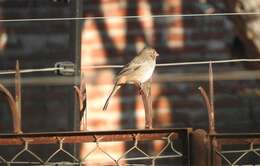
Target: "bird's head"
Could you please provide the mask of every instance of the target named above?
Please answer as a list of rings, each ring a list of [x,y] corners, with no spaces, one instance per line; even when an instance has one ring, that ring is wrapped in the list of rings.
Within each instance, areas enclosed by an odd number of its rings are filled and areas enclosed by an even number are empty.
[[[160,55],[158,53],[154,48],[150,47],[145,47],[143,50],[144,53],[149,55],[153,58],[155,58]]]

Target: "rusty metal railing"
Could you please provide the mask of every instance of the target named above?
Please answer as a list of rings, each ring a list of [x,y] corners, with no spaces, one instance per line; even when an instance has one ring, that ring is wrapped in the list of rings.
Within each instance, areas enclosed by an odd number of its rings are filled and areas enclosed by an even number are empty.
[[[15,154],[8,159],[4,158],[4,154],[0,154],[0,164],[44,164],[48,165],[57,164],[63,164],[78,165],[91,163],[90,156],[95,155],[95,151],[100,151],[105,156],[110,159],[110,164],[117,165],[131,161],[137,162],[141,160],[149,160],[151,165],[156,165],[157,160],[166,159],[180,159],[183,166],[184,165],[189,165],[189,135],[192,129],[188,128],[178,129],[166,129],[132,130],[108,131],[82,132],[35,133],[17,134],[0,134],[0,145],[3,149],[9,146],[5,146],[7,145],[17,146],[22,147]],[[126,150],[117,158],[109,154],[101,145],[102,142],[118,142],[116,141],[129,142],[133,142],[133,146]],[[74,154],[65,148],[65,145],[70,144],[77,144],[79,143],[91,143],[95,144],[94,148],[90,150],[90,152],[81,157]],[[160,140],[165,143],[157,153],[148,153],[140,144],[141,142],[150,141],[153,140]],[[37,145],[45,145],[47,144],[52,144],[56,145],[56,149],[43,157],[39,153],[34,151],[30,146]],[[132,150],[140,152],[143,156],[133,157],[128,157]],[[53,160],[57,154],[62,154],[62,160],[60,161]],[[31,160],[24,158],[24,160],[18,159],[26,153],[32,159]],[[182,141],[181,146],[176,146],[176,141]],[[66,156],[69,160],[64,160]],[[97,162],[102,164],[102,160]],[[167,154],[163,153],[167,150]],[[174,166],[174,162],[170,164]]]
[[[210,134],[209,137],[212,143],[213,143],[211,151],[212,155],[212,161],[211,165],[215,166],[216,165],[232,165],[230,166],[237,165],[246,165],[244,164],[251,165],[255,165],[260,164],[260,150],[259,146],[260,144],[260,133],[237,133],[235,134]],[[247,159],[247,161],[245,161],[246,156],[247,156],[251,155],[251,159]],[[243,144],[243,147],[239,147],[235,149],[231,148],[237,146],[242,146]],[[232,146],[230,149],[229,146]]]
[[[191,135],[191,161],[192,165],[209,166],[213,166],[230,165],[230,166],[247,164],[253,165],[260,164],[260,133],[218,133],[215,128],[215,123],[214,100],[214,80],[213,76],[212,63],[209,63],[209,94],[207,94],[203,87],[199,87],[202,96],[207,109],[209,122],[209,127],[208,131],[200,129],[193,131]],[[250,154],[252,159],[245,160],[246,156],[249,156]]]
[[[16,68],[15,84],[16,90],[15,99],[8,90],[0,83],[0,90],[6,97],[11,109],[13,120],[13,127],[14,134],[0,134],[0,146],[7,147],[6,145],[18,146],[22,148],[11,157],[7,158],[0,153],[0,164],[71,164],[75,165],[88,163],[91,156],[95,154],[95,151],[99,151],[110,160],[111,164],[118,165],[132,161],[149,160],[151,165],[156,165],[157,161],[161,159],[182,159],[182,165],[218,166],[225,165],[260,164],[260,133],[239,133],[235,134],[227,133],[217,133],[215,126],[214,93],[214,80],[212,67],[212,63],[209,62],[209,90],[208,94],[203,87],[198,87],[202,96],[208,112],[209,123],[209,127],[208,131],[200,129],[193,131],[189,128],[179,129],[152,129],[152,107],[150,95],[150,81],[139,89],[144,103],[145,113],[145,126],[146,130],[132,130],[87,132],[29,133],[23,134],[21,128],[21,92],[19,63],[17,61]],[[127,149],[118,157],[114,157],[101,146],[101,142],[116,142],[114,141],[124,142],[132,141],[132,146]],[[80,143],[91,143],[95,145],[88,153],[80,157],[66,149],[65,145],[70,144],[74,145]],[[75,86],[75,90],[78,96],[80,107],[80,112],[81,123],[83,123],[82,117],[86,112],[86,90],[83,83],[78,87]],[[152,140],[162,140],[164,143],[160,150],[152,154],[148,153],[141,147],[140,142],[145,141],[150,141]],[[33,145],[39,145],[41,144],[52,144],[57,145],[55,150],[48,154],[47,158],[44,158],[30,147]],[[61,153],[71,159],[64,161],[54,161],[55,156]],[[35,161],[23,160],[18,159],[25,153],[33,158]],[[136,151],[142,154],[142,156],[134,157],[129,157],[132,151]],[[182,142],[180,147],[175,145],[176,142]],[[167,148],[170,154],[164,155]],[[244,159],[249,155],[252,159]]]

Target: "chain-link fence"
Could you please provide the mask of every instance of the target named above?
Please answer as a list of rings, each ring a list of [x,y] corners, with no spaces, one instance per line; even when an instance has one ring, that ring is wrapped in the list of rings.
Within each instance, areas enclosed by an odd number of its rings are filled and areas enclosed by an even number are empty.
[[[153,129],[151,130],[132,130],[114,131],[92,132],[49,133],[21,134],[0,134],[0,141],[1,148],[0,153],[0,164],[3,165],[82,165],[86,164],[95,165],[119,165],[136,164],[155,165],[159,164],[168,165],[189,165],[189,135],[190,129],[161,129],[159,130]],[[106,149],[104,145],[114,142],[122,142],[127,145],[121,153],[115,156],[111,153],[111,149]],[[92,148],[88,149],[88,153],[82,154],[79,147],[84,144],[91,144]]]

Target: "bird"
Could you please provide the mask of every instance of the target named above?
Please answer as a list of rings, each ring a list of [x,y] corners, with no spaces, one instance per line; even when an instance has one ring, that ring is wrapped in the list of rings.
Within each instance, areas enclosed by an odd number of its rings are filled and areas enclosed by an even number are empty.
[[[125,65],[115,78],[115,84],[111,92],[104,105],[103,110],[104,111],[107,109],[109,102],[112,96],[121,88],[123,84],[137,84],[141,86],[141,84],[149,80],[151,77],[154,71],[156,63],[156,59],[159,55],[156,50],[152,47],[148,46],[145,46],[138,54],[138,55],[133,58],[129,63]]]

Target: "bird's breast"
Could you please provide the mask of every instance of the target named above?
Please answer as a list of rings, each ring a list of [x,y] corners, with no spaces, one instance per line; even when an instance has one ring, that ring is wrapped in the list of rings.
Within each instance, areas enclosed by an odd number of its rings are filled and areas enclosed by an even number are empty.
[[[150,79],[152,75],[155,68],[155,63],[152,63],[148,61],[149,62],[145,63],[133,73],[132,74],[129,78],[136,81],[143,83]]]

